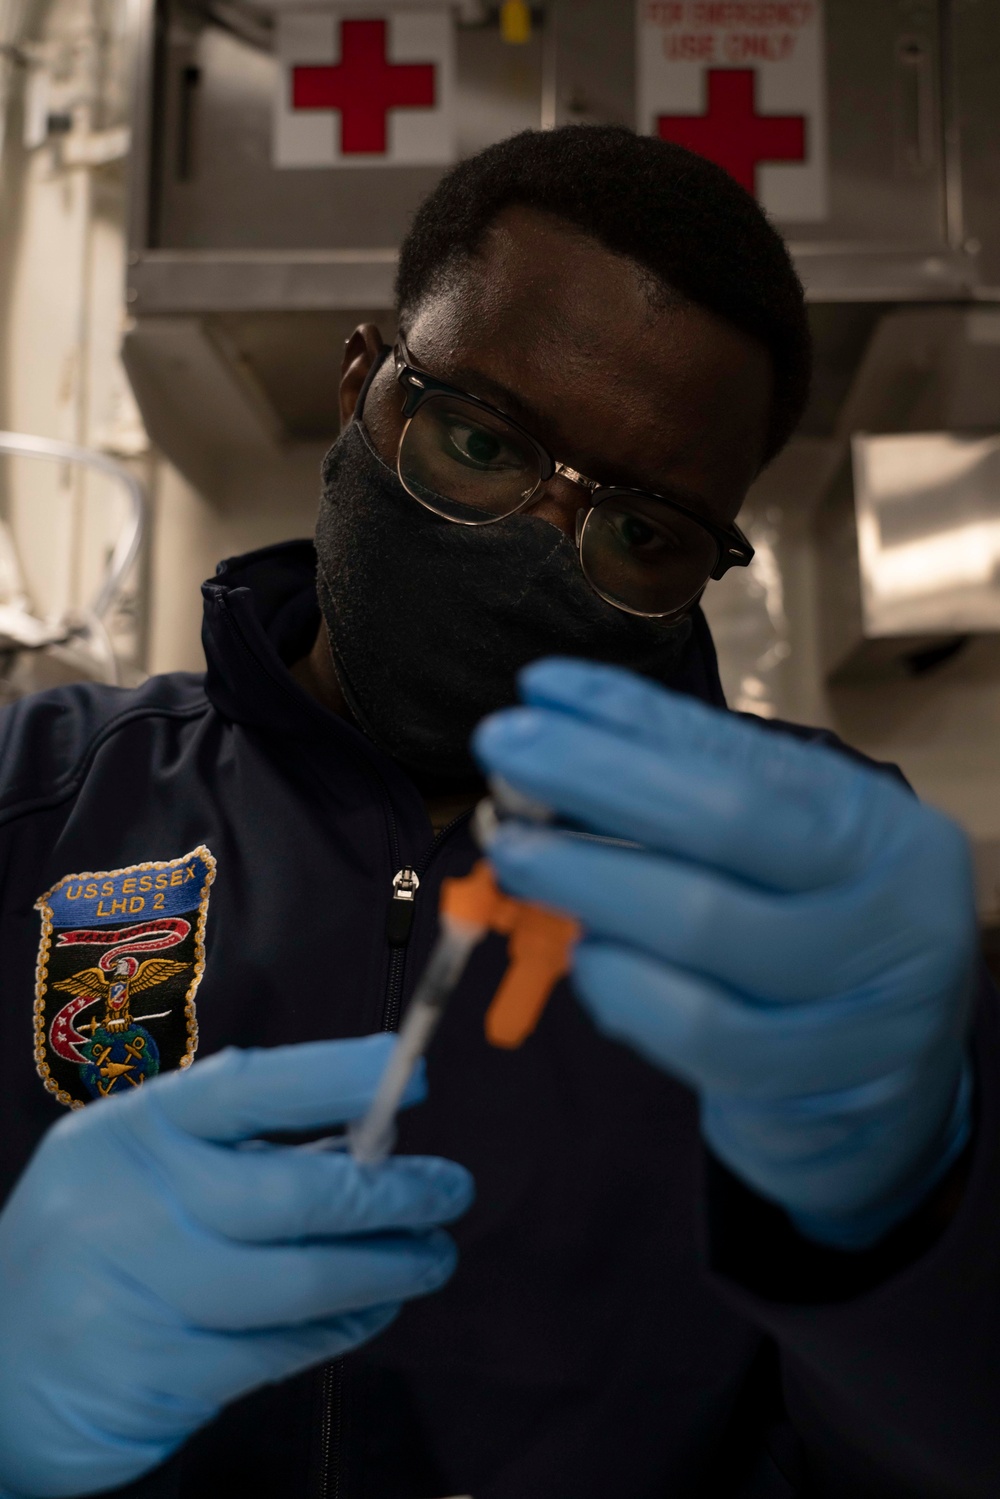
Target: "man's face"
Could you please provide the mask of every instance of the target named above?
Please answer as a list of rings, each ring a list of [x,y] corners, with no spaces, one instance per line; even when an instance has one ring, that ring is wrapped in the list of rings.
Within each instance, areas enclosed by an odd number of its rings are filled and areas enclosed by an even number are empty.
[[[705,310],[683,303],[667,304],[640,268],[558,220],[533,210],[513,208],[498,217],[475,260],[453,272],[442,289],[427,298],[409,327],[407,340],[412,360],[435,376],[488,401],[524,424],[559,460],[600,482],[636,487],[670,495],[718,522],[732,521],[762,460],[771,402],[771,363],[765,347]],[[366,399],[365,424],[387,463],[394,464],[402,424],[401,397],[390,360],[378,374]],[[538,491],[527,510],[572,534],[581,490],[557,475]],[[378,343],[374,329],[359,329],[347,347],[341,412],[348,421]]]

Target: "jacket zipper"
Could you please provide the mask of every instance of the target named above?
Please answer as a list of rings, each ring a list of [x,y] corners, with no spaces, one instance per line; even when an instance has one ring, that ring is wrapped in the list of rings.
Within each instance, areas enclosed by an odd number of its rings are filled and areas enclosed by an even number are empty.
[[[413,923],[416,899],[421,880],[443,841],[470,814],[466,811],[454,819],[437,833],[423,856],[415,866],[404,865],[394,874],[386,921],[386,934],[390,952],[382,1029],[386,1032],[396,1031],[398,1024],[406,951]],[[320,1499],[340,1499],[340,1466],[345,1360],[340,1358],[324,1369],[322,1391],[323,1411],[321,1437]],[[399,859],[398,832],[387,791],[385,797],[390,849],[394,863]]]
[[[431,844],[415,865],[401,867],[394,876],[387,920],[387,937],[390,944],[390,962],[382,1029],[391,1032],[398,1028],[400,1006],[406,951],[415,913],[416,895],[423,877],[443,842],[455,828],[468,819],[470,812],[463,812],[442,828],[434,837]]]
[[[390,949],[386,999],[383,1015],[383,1030],[391,1032],[397,1029],[405,955],[413,922],[416,896],[421,879],[413,866],[404,866],[394,876],[386,923],[386,934]]]
[[[341,1400],[344,1363],[342,1358],[324,1367],[322,1380],[321,1399],[322,1406],[321,1443],[322,1459],[320,1477],[319,1499],[340,1499],[340,1462],[342,1400]]]
[[[414,902],[420,879],[444,840],[469,814],[463,812],[437,833],[425,854],[415,867],[403,866],[393,878],[391,902],[409,902],[405,927],[401,920],[402,940],[391,946],[385,1008],[383,1014],[383,1030],[392,1032],[397,1026],[406,948],[412,922]],[[319,1499],[341,1499],[341,1475],[340,1466],[342,1442],[343,1386],[346,1373],[345,1360],[341,1358],[327,1365],[323,1371],[321,1399],[323,1403]],[[377,770],[366,764],[364,769],[377,784],[383,801],[392,862],[398,865],[400,857],[398,832],[389,791]],[[262,665],[228,606],[223,602],[223,618],[244,652],[259,669]],[[266,675],[294,700],[298,693],[268,671]]]

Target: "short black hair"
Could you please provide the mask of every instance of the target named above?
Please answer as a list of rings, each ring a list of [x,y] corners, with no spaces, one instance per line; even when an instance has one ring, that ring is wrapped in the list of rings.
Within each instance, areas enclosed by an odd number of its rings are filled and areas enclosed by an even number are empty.
[[[420,206],[400,251],[395,300],[401,319],[407,320],[454,266],[474,255],[492,221],[508,206],[523,205],[554,214],[650,271],[664,288],[710,310],[767,346],[773,362],[774,395],[765,462],[782,448],[800,419],[810,392],[811,345],[803,291],[786,246],[754,198],[722,168],[680,146],[613,125],[570,125],[547,131],[525,130],[452,167]]]

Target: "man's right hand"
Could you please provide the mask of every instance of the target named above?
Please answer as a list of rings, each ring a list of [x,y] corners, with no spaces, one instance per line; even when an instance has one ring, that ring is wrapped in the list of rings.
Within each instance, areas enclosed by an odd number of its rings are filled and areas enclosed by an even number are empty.
[[[160,1463],[225,1404],[253,1389],[339,1355],[381,1331],[405,1300],[438,1289],[455,1267],[454,1243],[437,1225],[462,1215],[474,1195],[468,1173],[457,1164],[433,1158],[396,1157],[374,1172],[343,1154],[280,1146],[239,1147],[265,1132],[315,1129],[361,1116],[370,1100],[395,1038],[380,1036],[254,1051],[231,1050],[75,1113],[48,1131],[0,1217],[0,1493],[33,1496],[82,1495],[123,1485]],[[424,1086],[418,1081],[406,1101],[417,1102]]]

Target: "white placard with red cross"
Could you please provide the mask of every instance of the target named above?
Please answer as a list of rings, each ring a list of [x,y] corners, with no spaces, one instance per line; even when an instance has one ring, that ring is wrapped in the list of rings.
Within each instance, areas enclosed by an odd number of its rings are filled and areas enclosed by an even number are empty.
[[[454,161],[454,27],[448,7],[388,9],[377,14],[365,4],[320,10],[279,13],[275,22],[278,75],[274,136],[274,165],[279,168],[312,168],[446,164]]]
[[[771,216],[783,222],[821,221],[829,215],[823,0],[637,0],[638,129],[680,143],[718,162],[757,197]]]

